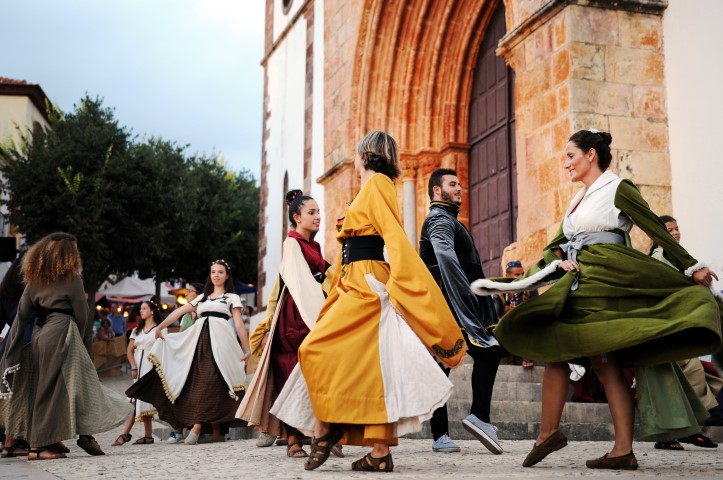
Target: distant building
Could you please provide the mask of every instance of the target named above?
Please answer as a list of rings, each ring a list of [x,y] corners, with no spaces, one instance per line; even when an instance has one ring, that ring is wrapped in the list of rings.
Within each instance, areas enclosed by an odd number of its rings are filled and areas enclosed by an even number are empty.
[[[0,148],[11,142],[15,143],[19,142],[21,133],[33,132],[50,126],[47,107],[51,103],[40,86],[35,84],[29,84],[24,80],[18,80],[0,77]],[[14,229],[13,225],[7,223],[5,206],[2,206],[0,220],[0,237],[17,237],[15,247],[19,247],[20,237]],[[4,277],[5,268],[0,263],[0,278]],[[6,249],[8,244],[0,240],[0,249]],[[0,258],[4,257],[4,252],[0,252]]]
[[[561,168],[566,139],[577,129],[594,128],[612,132],[613,170],[636,183],[656,213],[676,216],[683,232],[683,244],[696,257],[723,274],[723,217],[719,209],[723,201],[723,164],[717,151],[723,104],[723,55],[719,54],[718,22],[723,16],[723,2],[716,0],[433,0],[266,0],[264,119],[259,250],[259,303],[265,305],[278,271],[286,225],[283,196],[287,188],[300,188],[314,196],[322,208],[324,252],[327,261],[336,262],[335,222],[359,188],[353,165],[356,143],[371,129],[388,130],[400,144],[403,176],[397,183],[400,209],[409,238],[414,245],[429,204],[426,185],[432,171],[439,167],[456,168],[467,191],[460,217],[474,235],[488,275],[500,274],[502,261],[521,258],[528,267],[554,233],[577,186],[569,184]],[[642,232],[634,231],[635,244],[643,250],[649,242]]]

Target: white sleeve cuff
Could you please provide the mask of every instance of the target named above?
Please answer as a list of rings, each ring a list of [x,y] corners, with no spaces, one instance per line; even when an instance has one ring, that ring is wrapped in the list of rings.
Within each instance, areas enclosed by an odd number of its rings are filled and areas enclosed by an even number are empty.
[[[684,271],[684,274],[689,277],[692,277],[693,274],[699,270],[707,267],[707,265],[701,262],[697,262],[697,263],[690,267]]]

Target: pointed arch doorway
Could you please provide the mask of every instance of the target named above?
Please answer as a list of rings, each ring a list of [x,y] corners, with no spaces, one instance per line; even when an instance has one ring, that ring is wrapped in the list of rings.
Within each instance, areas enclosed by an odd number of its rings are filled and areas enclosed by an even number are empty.
[[[470,229],[479,250],[486,276],[498,276],[502,274],[500,262],[504,248],[516,240],[517,192],[515,149],[514,84],[514,72],[495,53],[499,41],[506,32],[504,3],[500,2],[485,33],[473,73],[473,84],[470,102],[469,127],[469,185]]]

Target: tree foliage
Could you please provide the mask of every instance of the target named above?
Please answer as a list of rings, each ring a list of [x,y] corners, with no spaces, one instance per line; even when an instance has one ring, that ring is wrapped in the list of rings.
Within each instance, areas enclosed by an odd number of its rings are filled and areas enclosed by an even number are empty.
[[[216,161],[207,157],[186,157],[185,148],[159,138],[137,141],[129,130],[118,122],[112,109],[104,106],[101,99],[85,96],[72,113],[53,113],[50,129],[23,133],[20,144],[0,148],[0,171],[4,176],[3,191],[9,219],[30,243],[53,231],[66,231],[76,235],[83,260],[86,289],[92,294],[110,273],[126,274],[137,272],[144,276],[155,276],[158,281],[181,278],[202,280],[207,275],[209,263],[216,258],[224,258],[237,268],[233,272],[236,278],[247,281],[255,279],[258,229],[258,188],[249,172],[229,173]]]

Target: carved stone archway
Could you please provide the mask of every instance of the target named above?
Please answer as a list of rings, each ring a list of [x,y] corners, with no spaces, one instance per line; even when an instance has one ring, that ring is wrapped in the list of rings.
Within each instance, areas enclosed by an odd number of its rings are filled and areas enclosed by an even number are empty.
[[[463,183],[467,184],[469,104],[472,86],[472,74],[482,37],[499,0],[411,0],[403,2],[386,0],[367,0],[363,3],[354,59],[350,97],[349,152],[353,152],[353,144],[369,130],[382,129],[392,134],[399,142],[404,170],[404,185],[400,185],[400,203],[408,210],[412,205],[414,212],[405,211],[405,221],[416,220],[416,225],[421,225],[427,206],[426,183],[432,171],[441,166],[456,168]],[[332,170],[336,179],[340,175],[354,176],[351,161]],[[466,221],[468,209],[465,204],[460,218]],[[409,201],[409,191],[416,192],[414,202]],[[334,205],[334,199],[327,198],[327,205]],[[356,179],[346,179],[357,188]],[[413,181],[414,189],[408,188]]]

